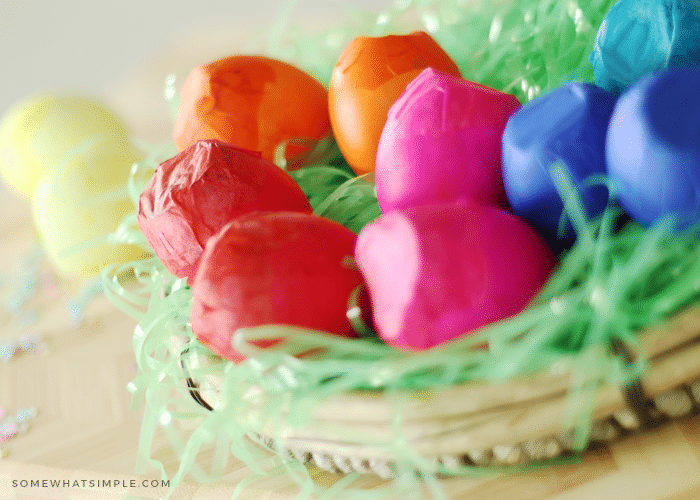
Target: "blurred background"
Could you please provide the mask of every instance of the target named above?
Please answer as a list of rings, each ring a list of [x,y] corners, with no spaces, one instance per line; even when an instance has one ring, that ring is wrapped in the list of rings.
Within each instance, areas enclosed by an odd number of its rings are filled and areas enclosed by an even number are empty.
[[[312,30],[354,12],[371,10],[376,12],[391,7],[392,0],[203,0],[197,2],[181,0],[162,1],[138,0],[0,0],[0,60],[2,64],[0,80],[0,117],[21,98],[43,91],[61,91],[81,94],[107,101],[138,133],[151,141],[161,139],[164,118],[169,116],[162,94],[164,77],[169,72],[182,72],[192,67],[243,49],[248,35],[272,27],[277,23],[291,23]]]

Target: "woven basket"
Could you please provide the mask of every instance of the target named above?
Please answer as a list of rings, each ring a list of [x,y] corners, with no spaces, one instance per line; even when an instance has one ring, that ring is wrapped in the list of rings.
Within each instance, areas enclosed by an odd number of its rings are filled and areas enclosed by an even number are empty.
[[[246,427],[250,438],[278,453],[332,472],[345,473],[373,473],[383,478],[393,478],[405,463],[406,451],[419,456],[438,470],[457,470],[466,467],[507,466],[560,457],[578,448],[578,435],[567,421],[577,386],[574,374],[556,363],[544,371],[499,382],[464,383],[445,388],[388,391],[353,391],[335,395],[317,402],[307,425],[293,426],[285,421],[289,410],[282,407],[278,426],[259,418],[261,425]],[[647,362],[642,376],[627,386],[604,384],[597,388],[591,410],[588,443],[605,442],[690,413],[700,404],[700,306],[691,306],[664,323],[641,332],[635,353],[616,345],[617,354],[629,364],[639,357]],[[212,411],[224,404],[220,392],[224,379],[217,375],[202,375],[207,364],[228,363],[222,359],[201,354],[196,357],[197,371],[191,360],[195,349],[177,359],[177,354],[187,352],[192,337],[183,337],[177,329],[167,341],[171,343],[170,353],[176,355],[175,367],[180,377],[177,381],[201,407]],[[251,413],[264,414],[270,409],[263,404],[256,406],[254,393],[261,388],[251,387],[251,397],[240,402]],[[156,385],[161,383],[160,363],[142,365],[152,371],[144,380]],[[152,404],[152,416],[156,419],[163,406],[160,392]],[[536,87],[515,89],[527,95]],[[522,44],[532,43],[529,37],[523,37]],[[144,382],[140,389],[154,387]],[[183,326],[189,318],[180,319]],[[212,374],[223,370],[211,369]]]
[[[574,449],[574,431],[562,428],[571,387],[571,375],[553,368],[537,374],[496,383],[469,383],[442,389],[406,391],[402,396],[402,433],[409,447],[425,459],[441,465],[448,470],[464,466],[502,466],[558,457]],[[638,352],[624,354],[631,359],[640,355],[649,361],[644,375],[629,386],[602,385],[597,391],[592,411],[590,442],[605,442],[672,418],[689,415],[700,402],[700,307],[690,307],[662,325],[641,332]],[[273,440],[271,436],[280,436],[280,429],[260,428],[254,438],[270,448],[284,453],[304,463],[313,461],[319,468],[334,472],[372,472],[386,479],[394,475],[395,399],[382,392],[356,391],[333,397],[319,404],[313,414],[313,424],[300,428],[287,425],[281,431],[282,439]],[[191,395],[199,404],[210,410],[218,405],[221,380],[211,375],[202,380],[192,380],[184,363],[183,369]]]

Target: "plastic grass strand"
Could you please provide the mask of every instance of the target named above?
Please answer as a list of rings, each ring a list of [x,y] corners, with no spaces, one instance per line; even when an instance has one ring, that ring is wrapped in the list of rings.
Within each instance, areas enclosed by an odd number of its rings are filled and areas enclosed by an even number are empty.
[[[303,190],[311,205],[315,210],[343,183],[354,177],[346,171],[334,167],[322,165],[318,165],[305,168],[290,172],[291,176]]]
[[[144,386],[143,395],[149,404],[145,408],[142,426],[141,428],[135,468],[137,473],[145,473],[147,464],[158,466],[157,467],[164,475],[165,471],[163,465],[151,458],[151,449],[154,438],[161,406],[163,405],[167,396],[166,393],[154,391],[152,387],[157,386],[157,382],[153,379],[153,375],[151,374],[131,382],[136,386],[137,391]],[[138,382],[144,382],[148,385],[138,387]]]
[[[165,99],[168,104],[168,107],[171,119],[173,123],[176,121],[178,115],[179,101],[177,90],[176,88],[177,78],[175,74],[170,74],[165,77],[164,95]]]
[[[314,213],[340,223],[357,233],[367,224],[381,215],[374,185],[367,182],[362,177],[356,177],[348,180],[339,186],[322,202],[314,208]]]
[[[427,474],[423,476],[426,484],[432,496],[436,500],[448,500],[448,498],[442,490],[435,476],[431,474]]]
[[[577,238],[577,241],[582,241],[584,245],[591,243],[593,236],[591,233],[590,227],[587,223],[587,218],[582,204],[576,193],[576,189],[566,167],[559,162],[555,162],[549,168],[550,176],[558,192],[560,197],[564,202],[564,211],[572,221]]]
[[[293,172],[306,165],[322,165],[326,164],[343,168],[348,174],[355,175],[343,157],[332,133],[329,134],[318,140],[313,140],[301,138],[289,139],[284,141],[277,145],[274,152],[274,163],[281,168],[288,171]],[[289,145],[295,145],[307,148],[307,152],[301,153],[288,159],[286,157],[286,150]]]
[[[239,481],[231,496],[231,500],[238,500],[245,490],[250,486],[261,479],[256,474],[252,474],[246,477]]]

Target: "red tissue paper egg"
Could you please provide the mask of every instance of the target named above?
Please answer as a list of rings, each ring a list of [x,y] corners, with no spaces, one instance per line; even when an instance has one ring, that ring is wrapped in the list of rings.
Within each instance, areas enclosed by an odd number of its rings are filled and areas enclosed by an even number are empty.
[[[229,143],[254,151],[261,151],[263,158],[274,162],[275,149],[281,142],[291,139],[318,140],[330,133],[327,91],[318,81],[295,66],[264,56],[238,55],[225,58],[194,69],[184,82],[181,92],[178,116],[174,128],[174,138],[179,151],[185,150],[199,140],[214,139]],[[286,150],[286,159],[309,149],[291,144]]]
[[[379,138],[387,118],[387,112],[406,87],[424,68],[429,67],[460,77],[459,68],[432,37],[422,31],[406,35],[390,35],[383,37],[356,37],[346,48],[334,68],[330,83],[328,96],[330,117],[333,131],[340,150],[350,166],[359,175],[373,171]]]
[[[260,154],[217,141],[208,140],[199,142],[160,165],[139,200],[138,223],[154,251],[170,273],[182,278],[193,278],[207,240],[233,219],[249,212],[265,210],[287,210],[311,213],[312,209],[302,190],[288,174],[272,163],[262,158]]]
[[[426,67],[407,87],[390,109],[378,145],[375,174],[378,200],[383,212],[417,205],[461,201],[471,201],[507,207],[501,167],[501,139],[508,119],[520,106],[517,97]]]
[[[292,212],[259,212],[243,216],[230,223],[208,242],[193,285],[192,329],[199,340],[221,356],[236,362],[243,360],[243,355],[233,350],[231,342],[236,329],[267,324],[284,324],[304,327],[350,337],[356,336],[346,316],[347,305],[351,292],[363,281],[359,272],[350,262],[357,236],[339,223],[314,215]],[[259,341],[259,347],[268,347],[273,341]]]
[[[525,223],[505,210],[487,205],[455,203],[451,204],[425,205],[389,212],[363,228],[358,237],[355,258],[369,289],[375,325],[380,336],[390,345],[409,350],[428,349],[492,322],[500,320],[520,312],[544,284],[556,262],[556,258],[541,237]]]

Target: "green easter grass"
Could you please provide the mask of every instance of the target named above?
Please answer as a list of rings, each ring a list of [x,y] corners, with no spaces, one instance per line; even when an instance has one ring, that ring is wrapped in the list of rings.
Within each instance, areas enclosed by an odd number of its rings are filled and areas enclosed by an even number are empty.
[[[139,320],[133,342],[139,372],[129,386],[135,408],[146,406],[138,455],[138,468],[155,467],[166,475],[165,465],[151,456],[155,433],[165,432],[181,464],[171,483],[174,488],[188,474],[201,483],[220,478],[231,455],[246,463],[252,472],[234,494],[267,477],[286,474],[301,486],[298,498],[339,496],[363,500],[424,493],[443,499],[434,465],[428,464],[402,444],[399,424],[396,438],[397,468],[405,473],[383,487],[369,490],[352,487],[357,476],[352,473],[332,485],[319,482],[303,465],[263,451],[246,438],[267,423],[281,430],[284,417],[295,427],[309,422],[312,410],[326,398],[357,389],[393,392],[399,397],[403,390],[438,388],[471,381],[497,381],[546,369],[556,362],[579,374],[572,390],[568,425],[576,427],[583,448],[590,423],[589,412],[595,387],[603,383],[626,385],[645,371],[645,359],[627,363],[612,351],[614,342],[634,349],[640,329],[662,323],[700,298],[700,246],[696,231],[673,234],[669,220],[647,230],[633,222],[621,223],[621,211],[612,200],[600,218],[587,220],[564,166],[554,165],[551,170],[579,238],[526,311],[438,348],[418,353],[399,352],[370,336],[356,341],[278,324],[237,331],[234,348],[251,357],[242,364],[212,361],[211,353],[193,336],[189,322],[192,294],[186,283],[170,275],[156,258],[104,270],[104,290],[117,307]],[[512,93],[525,102],[572,79],[593,81],[588,58],[596,31],[613,0],[515,0],[496,8],[491,2],[447,0],[439,2],[398,2],[392,11],[373,16],[358,16],[334,28],[316,33],[281,28],[269,37],[268,55],[296,63],[327,84],[333,65],[345,45],[356,35],[381,35],[417,29],[427,30],[455,60],[466,78]],[[316,151],[310,164],[292,174],[309,198],[315,211],[357,231],[380,214],[373,185],[354,178],[330,138]],[[214,375],[221,380],[222,403],[212,412],[193,401],[187,385],[183,364],[194,381]],[[157,164],[175,154],[172,145],[152,149],[148,158],[133,168],[130,192],[134,203]],[[112,237],[115,242],[129,242],[149,249],[133,214]],[[261,338],[281,338],[285,341],[270,349],[260,350],[249,342]],[[457,474],[506,473],[521,469],[501,469],[497,472],[464,467]],[[301,359],[294,355],[322,346],[318,353]],[[265,413],[252,409],[263,400]],[[254,390],[256,405],[248,404]],[[608,183],[603,177],[590,182]]]

